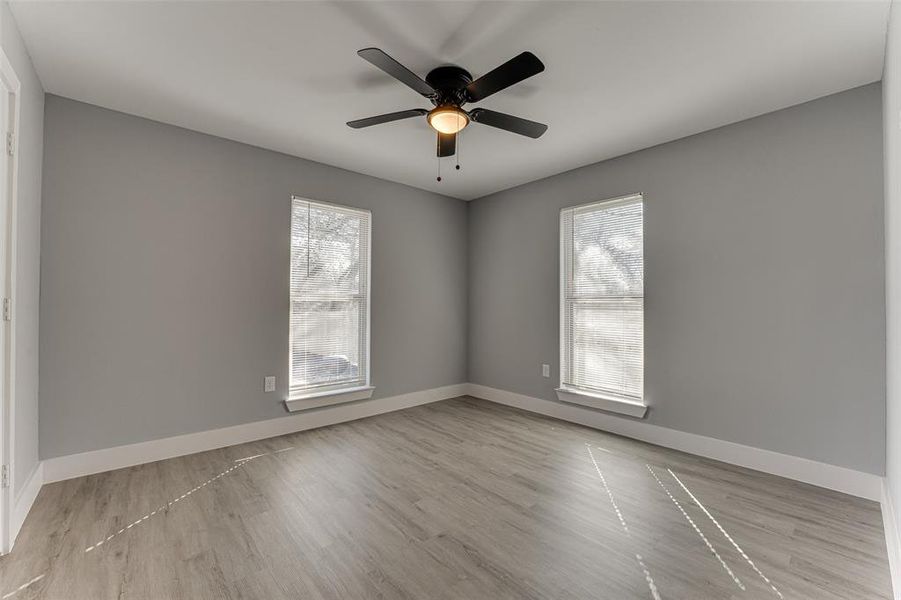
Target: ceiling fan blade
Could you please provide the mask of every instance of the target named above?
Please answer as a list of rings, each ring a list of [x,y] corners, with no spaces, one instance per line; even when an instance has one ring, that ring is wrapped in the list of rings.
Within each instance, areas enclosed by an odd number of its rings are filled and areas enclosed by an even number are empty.
[[[412,109],[350,121],[346,125],[357,129],[413,117],[426,115],[429,111],[422,109]]]
[[[436,93],[435,89],[425,81],[383,51],[377,48],[367,48],[358,51],[359,56],[406,85],[422,95],[428,97],[433,97]]]
[[[497,92],[544,71],[544,65],[532,52],[524,52],[472,82],[466,88],[466,94],[469,102],[477,102]]]
[[[469,112],[470,119],[475,122],[512,132],[521,135],[533,138],[537,138],[544,134],[548,127],[547,125],[507,114],[480,108],[477,108]]]
[[[456,134],[448,134],[438,133],[437,138],[438,138],[437,145],[437,157],[447,157],[455,154],[456,144]]]

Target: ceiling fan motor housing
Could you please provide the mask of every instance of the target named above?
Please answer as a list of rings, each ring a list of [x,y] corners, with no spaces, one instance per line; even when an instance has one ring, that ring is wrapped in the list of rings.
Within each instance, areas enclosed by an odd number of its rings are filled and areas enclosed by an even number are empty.
[[[430,99],[435,106],[453,105],[460,106],[466,102],[465,88],[473,81],[471,74],[463,68],[453,65],[448,65],[435,68],[426,75],[425,81],[435,89],[436,94]]]

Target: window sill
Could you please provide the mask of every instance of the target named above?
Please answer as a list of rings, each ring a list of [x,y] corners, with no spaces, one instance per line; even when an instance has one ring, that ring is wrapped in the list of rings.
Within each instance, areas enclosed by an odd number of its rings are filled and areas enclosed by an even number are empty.
[[[368,399],[372,396],[375,388],[372,386],[360,386],[362,387],[349,388],[301,395],[290,397],[285,401],[287,409],[292,412],[296,412],[338,404]]]
[[[644,418],[648,408],[643,402],[628,400],[614,396],[606,395],[568,388],[556,388],[558,400],[565,402],[585,406],[596,409],[625,415],[637,418]]]

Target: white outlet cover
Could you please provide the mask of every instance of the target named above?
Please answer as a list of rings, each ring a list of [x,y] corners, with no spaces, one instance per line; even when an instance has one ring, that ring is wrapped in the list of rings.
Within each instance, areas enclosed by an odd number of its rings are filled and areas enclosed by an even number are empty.
[[[266,376],[264,379],[264,392],[271,392],[275,391],[276,383],[276,376]]]
[[[542,376],[546,378],[550,378],[550,365],[548,364],[542,364]]]

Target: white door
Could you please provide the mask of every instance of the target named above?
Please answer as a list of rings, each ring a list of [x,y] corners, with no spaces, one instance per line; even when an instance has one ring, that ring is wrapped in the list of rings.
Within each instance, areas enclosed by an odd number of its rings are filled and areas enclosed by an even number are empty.
[[[11,410],[11,355],[12,323],[7,318],[7,308],[5,304],[12,296],[12,257],[13,251],[12,206],[9,181],[10,166],[9,155],[6,145],[11,122],[10,113],[11,104],[9,91],[4,82],[0,79],[0,144],[3,148],[0,152],[0,296],[4,305],[0,309],[4,313],[0,317],[0,470],[0,478],[4,479],[0,485],[0,554],[9,551],[11,543],[9,539],[10,530],[11,502],[10,494],[12,473],[8,466],[12,457],[10,424]]]
[[[3,481],[0,485],[0,554],[9,552],[24,515],[17,515],[15,511],[15,501],[18,491],[15,486],[15,431],[13,425],[15,421],[15,358],[16,338],[14,329],[16,240],[16,152],[13,144],[18,127],[18,103],[20,83],[5,54],[0,47],[0,304],[10,303],[9,312],[4,306],[0,306],[0,477]]]

